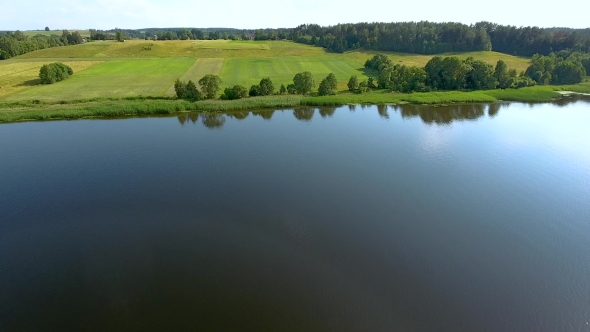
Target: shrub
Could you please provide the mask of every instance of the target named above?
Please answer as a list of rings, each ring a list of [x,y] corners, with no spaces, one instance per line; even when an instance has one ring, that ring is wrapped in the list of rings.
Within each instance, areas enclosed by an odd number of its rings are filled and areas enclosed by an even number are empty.
[[[181,82],[178,78],[175,82],[174,87],[177,98],[186,100],[190,101],[194,101],[203,100],[203,95],[197,88],[196,84],[190,79],[187,83]]]
[[[261,95],[260,94],[260,86],[258,85],[252,85],[249,91],[249,96],[253,97]]]
[[[248,96],[248,91],[245,86],[239,85],[234,85],[236,86],[229,88],[224,89],[224,93],[221,98],[225,100],[233,100],[240,99],[244,98]]]
[[[52,84],[63,80],[67,78],[73,74],[72,68],[62,63],[56,63],[52,63],[43,65],[40,70],[39,75],[42,84]]]

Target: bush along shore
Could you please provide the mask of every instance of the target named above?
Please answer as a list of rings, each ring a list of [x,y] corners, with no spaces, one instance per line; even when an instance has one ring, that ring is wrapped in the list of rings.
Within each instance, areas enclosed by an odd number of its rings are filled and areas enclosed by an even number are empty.
[[[398,104],[426,104],[430,105],[460,103],[490,103],[498,101],[507,101],[535,103],[552,101],[560,97],[560,91],[572,91],[580,93],[590,93],[590,83],[568,86],[538,86],[516,89],[483,90],[470,92],[454,91],[445,91],[410,93],[392,93],[384,91],[377,91],[360,94],[356,93],[343,93],[336,95],[317,96],[305,95],[277,95],[259,96],[234,100],[201,100],[194,102],[177,98],[157,97],[102,98],[53,102],[32,101],[8,103],[0,103],[0,122],[4,123],[24,121],[93,118],[103,118],[129,116],[169,114],[194,111],[205,112],[223,112],[275,108],[294,108],[300,106],[340,106],[350,104]]]

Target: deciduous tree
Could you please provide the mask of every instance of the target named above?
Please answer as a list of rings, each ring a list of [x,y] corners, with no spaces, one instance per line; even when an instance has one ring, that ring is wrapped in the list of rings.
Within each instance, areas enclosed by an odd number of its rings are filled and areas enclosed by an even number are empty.
[[[274,85],[270,78],[267,77],[262,79],[259,84],[259,94],[262,96],[272,95],[274,92]]]
[[[358,89],[358,85],[359,85],[358,79],[356,75],[353,75],[349,80],[349,81],[347,84],[348,89],[351,91],[355,91]]]
[[[295,89],[298,94],[301,94],[306,95],[310,93],[315,86],[315,82],[313,76],[310,71],[306,71],[301,73],[296,74],[293,80]]]
[[[220,89],[220,85],[222,81],[219,76],[210,74],[205,76],[198,81],[199,84],[203,93],[207,99],[211,99],[215,98]]]

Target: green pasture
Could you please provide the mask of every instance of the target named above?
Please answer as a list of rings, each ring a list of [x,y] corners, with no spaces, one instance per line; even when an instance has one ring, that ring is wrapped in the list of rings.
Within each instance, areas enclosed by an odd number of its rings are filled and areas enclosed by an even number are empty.
[[[37,85],[21,92],[7,96],[3,101],[37,100],[53,101],[94,98],[101,97],[123,97],[143,95],[150,96],[164,96],[176,79],[184,75],[194,62],[194,58],[176,58],[170,59],[114,60],[98,64],[83,71],[76,73],[71,77],[64,81],[49,85]]]
[[[263,58],[304,57],[323,58],[331,60],[344,60],[358,64],[361,68],[367,59],[380,52],[359,50],[347,52],[343,54],[330,53],[321,48],[287,41],[246,41],[212,40],[162,41],[128,40],[124,42],[108,41],[96,41],[78,45],[45,49],[32,52],[16,57],[15,59],[53,58],[102,58],[106,59],[121,58],[149,58],[172,57],[223,58]],[[485,52],[454,53],[442,54],[446,56],[457,56],[463,58],[471,56],[494,65],[500,59],[505,61],[509,68],[513,68],[519,71],[525,70],[529,64],[529,59],[489,51]],[[385,52],[396,63],[414,66],[424,66],[434,55],[425,55]]]
[[[270,58],[230,58],[225,60],[221,69],[220,75],[225,85],[230,86],[240,84],[249,87],[254,84],[258,84],[263,77],[270,77],[278,91],[281,84],[288,84],[293,83],[293,77],[298,73],[305,71],[309,71],[313,74],[317,84],[330,73],[334,73],[339,81],[339,88],[345,89],[349,78],[353,75],[357,75],[360,80],[367,79],[362,67],[357,64],[342,57],[292,57]]]

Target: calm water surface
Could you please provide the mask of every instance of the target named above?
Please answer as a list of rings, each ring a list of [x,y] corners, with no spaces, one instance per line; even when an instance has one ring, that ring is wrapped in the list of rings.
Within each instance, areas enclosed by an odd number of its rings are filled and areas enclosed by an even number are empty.
[[[0,331],[184,331],[189,330],[280,331],[590,331],[590,102],[570,99],[558,103],[532,106],[524,104],[439,107],[354,107],[248,112],[224,116],[186,114],[176,117],[44,122],[0,125]]]

